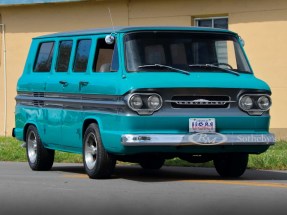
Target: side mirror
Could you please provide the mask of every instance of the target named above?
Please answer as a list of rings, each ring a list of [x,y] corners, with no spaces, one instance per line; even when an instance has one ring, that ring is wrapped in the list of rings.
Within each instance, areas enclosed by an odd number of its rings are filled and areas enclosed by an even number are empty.
[[[239,40],[242,46],[244,47],[245,46],[245,42],[239,35]]]
[[[105,38],[105,42],[110,45],[114,43],[115,39],[115,37],[111,35],[107,35]]]

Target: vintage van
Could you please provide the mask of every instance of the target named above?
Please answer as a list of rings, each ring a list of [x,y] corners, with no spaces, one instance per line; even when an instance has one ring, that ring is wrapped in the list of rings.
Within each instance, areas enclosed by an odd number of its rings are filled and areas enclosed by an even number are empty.
[[[25,143],[28,161],[32,170],[49,170],[53,164],[55,150],[82,154],[85,171],[90,178],[106,178],[111,176],[117,160],[139,163],[143,169],[161,169],[166,159],[178,158],[194,163],[213,161],[218,174],[223,177],[240,177],[246,169],[249,154],[258,154],[264,152],[275,143],[274,136],[269,130],[271,95],[269,85],[255,77],[242,46],[243,42],[237,34],[228,30],[190,27],[162,27],[118,27],[114,29],[99,29],[60,33],[38,37],[33,39],[23,73],[18,82],[17,87],[14,136]]]

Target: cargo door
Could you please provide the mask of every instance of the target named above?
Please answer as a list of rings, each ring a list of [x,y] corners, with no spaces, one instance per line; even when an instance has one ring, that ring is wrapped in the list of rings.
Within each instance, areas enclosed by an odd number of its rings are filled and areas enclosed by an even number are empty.
[[[63,88],[63,93],[68,100],[63,106],[62,125],[62,144],[67,147],[72,151],[81,152],[82,148],[82,136],[83,114],[83,109],[82,98],[83,96],[80,91],[80,88],[84,85],[83,80],[89,80],[91,63],[90,56],[92,52],[93,40],[91,37],[79,37],[75,42],[75,49],[73,52],[72,62],[68,72],[69,74],[65,81],[67,86]]]
[[[48,144],[53,145],[60,149],[63,149],[62,128],[63,112],[65,104],[67,99],[69,99],[68,95],[65,95],[65,89],[70,86],[68,81],[69,77],[69,66],[71,58],[71,54],[73,46],[73,40],[69,39],[64,39],[57,41],[55,52],[57,56],[55,61],[52,66],[52,70],[50,76],[46,83],[46,91],[45,95],[47,100],[45,103],[46,114],[45,132],[44,139]]]

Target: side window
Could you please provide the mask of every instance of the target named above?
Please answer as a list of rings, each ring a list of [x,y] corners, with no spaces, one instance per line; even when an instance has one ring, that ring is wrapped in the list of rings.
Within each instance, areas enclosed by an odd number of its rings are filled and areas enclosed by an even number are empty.
[[[91,40],[89,39],[85,39],[83,40],[79,40],[77,44],[77,46],[75,58],[73,71],[76,72],[86,72],[87,68],[90,51],[91,45]]]
[[[56,71],[59,72],[67,72],[68,70],[70,59],[72,48],[73,42],[72,40],[68,40],[66,41],[61,41],[59,47],[57,62],[56,67]]]
[[[111,71],[118,71],[119,67],[119,62],[118,49],[116,43],[115,45],[114,51],[113,53],[112,62]]]
[[[52,59],[53,55],[54,47],[54,42],[42,42],[39,47],[34,65],[34,72],[49,72],[51,68]]]
[[[104,39],[98,39],[97,44],[95,58],[93,66],[93,71],[96,72],[104,72],[117,71],[119,66],[118,59],[118,52],[117,48],[115,49],[113,48],[118,47],[114,44],[107,44]]]

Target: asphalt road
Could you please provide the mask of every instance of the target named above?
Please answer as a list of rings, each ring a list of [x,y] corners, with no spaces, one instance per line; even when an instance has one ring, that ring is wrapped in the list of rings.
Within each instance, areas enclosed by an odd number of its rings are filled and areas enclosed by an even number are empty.
[[[32,172],[26,163],[0,162],[0,215],[19,214],[79,214],[84,215],[93,214],[97,215],[104,214],[124,214],[163,215],[174,214],[242,214],[287,214],[287,171],[256,171],[248,170],[240,180],[222,180],[212,168],[163,167],[160,171],[145,171],[137,166],[117,166],[115,173],[111,179],[105,180],[90,180],[84,173],[82,165],[76,164],[54,164],[53,170],[46,172]]]

